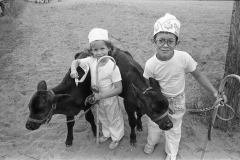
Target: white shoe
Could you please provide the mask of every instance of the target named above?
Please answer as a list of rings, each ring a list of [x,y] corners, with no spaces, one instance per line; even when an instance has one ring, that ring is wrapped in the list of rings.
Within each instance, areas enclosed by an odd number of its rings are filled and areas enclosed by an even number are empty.
[[[176,160],[176,156],[170,156],[168,154],[165,160]]]
[[[151,144],[147,143],[144,148],[144,152],[147,154],[151,154],[153,151],[155,146],[153,145],[149,145]]]
[[[99,143],[103,143],[107,141],[109,138],[110,137],[106,137],[102,136],[99,138]]]
[[[119,143],[119,141],[112,141],[109,146],[109,149],[114,150],[112,149],[116,149]]]

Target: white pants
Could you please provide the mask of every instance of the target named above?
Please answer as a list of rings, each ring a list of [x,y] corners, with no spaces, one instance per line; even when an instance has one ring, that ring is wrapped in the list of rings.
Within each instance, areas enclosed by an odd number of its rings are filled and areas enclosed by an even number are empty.
[[[117,96],[113,96],[115,97],[112,97],[100,100],[99,105],[99,119],[102,124],[102,128],[103,136],[108,137],[112,137],[110,138],[114,141],[119,140],[123,137],[124,133],[124,122],[121,108],[119,104],[119,101]]]
[[[169,101],[169,105],[175,110],[175,113],[173,115],[169,114],[169,117],[170,119],[173,123],[173,128],[167,131],[163,131],[165,132],[165,141],[166,139],[165,148],[165,152],[170,156],[176,156],[178,152],[181,135],[181,131],[182,119],[184,115],[186,110],[185,105],[185,94],[182,94],[182,95],[172,99],[169,98],[168,101]],[[147,142],[151,145],[156,145],[158,142],[159,144],[160,136],[162,131],[157,124],[150,120],[152,119],[148,118],[148,133]]]

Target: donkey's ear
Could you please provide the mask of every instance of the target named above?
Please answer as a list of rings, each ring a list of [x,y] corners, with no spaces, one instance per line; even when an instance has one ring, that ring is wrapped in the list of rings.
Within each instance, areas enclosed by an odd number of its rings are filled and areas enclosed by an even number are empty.
[[[149,79],[150,85],[153,89],[157,90],[161,90],[160,86],[157,80],[151,77]]]
[[[42,90],[47,90],[47,86],[46,81],[42,80],[44,81],[40,81],[37,86],[37,91]]]
[[[78,60],[81,53],[79,52],[75,54],[74,59],[76,60],[77,58]]]
[[[135,86],[133,85],[135,84],[131,84],[132,90],[134,94],[135,98],[136,96],[137,98],[139,93],[137,92],[140,92],[138,88]]]
[[[131,84],[133,92],[135,97],[141,99],[139,100],[144,100],[144,96],[142,92],[135,86],[133,85],[135,84]]]
[[[143,93],[135,86],[133,85],[135,84],[131,84],[131,85],[134,95],[135,98],[136,96],[136,101],[137,105],[141,111],[142,115],[146,114],[145,113],[145,107],[142,106],[144,105],[143,102],[145,101]],[[137,99],[140,99],[140,101],[138,100]]]

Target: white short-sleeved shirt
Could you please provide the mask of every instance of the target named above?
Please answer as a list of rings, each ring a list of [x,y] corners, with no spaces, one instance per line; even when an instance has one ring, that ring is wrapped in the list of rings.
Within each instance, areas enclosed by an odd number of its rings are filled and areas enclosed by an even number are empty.
[[[152,77],[156,79],[159,83],[161,87],[163,93],[169,96],[176,96],[183,92],[185,88],[185,79],[186,73],[192,72],[196,69],[197,63],[187,52],[182,51],[174,50],[174,54],[172,58],[166,61],[162,61],[158,59],[157,60],[156,54],[147,61],[145,67],[143,76],[148,79],[150,77]]]
[[[99,87],[102,92],[105,92],[111,90],[113,87],[113,83],[118,82],[122,80],[119,68],[116,66],[115,70],[113,70],[114,66],[114,64],[112,60],[109,60],[104,66],[98,67],[98,79]],[[86,57],[88,58],[81,59],[81,62],[79,66],[85,69],[87,64],[90,68],[91,74],[91,86],[96,85],[96,71],[97,59],[92,57]]]

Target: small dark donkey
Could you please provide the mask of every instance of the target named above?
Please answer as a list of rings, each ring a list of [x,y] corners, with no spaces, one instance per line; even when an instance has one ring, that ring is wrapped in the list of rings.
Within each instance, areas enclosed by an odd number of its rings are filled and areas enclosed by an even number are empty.
[[[87,111],[91,106],[90,104],[84,105],[85,100],[88,96],[92,94],[90,88],[91,82],[90,75],[89,72],[84,82],[78,84],[76,88],[75,80],[70,77],[70,70],[69,70],[60,84],[50,90],[47,89],[47,85],[45,81],[40,81],[37,87],[37,92],[35,93],[30,101],[29,106],[30,113],[28,121],[26,123],[26,128],[30,130],[35,130],[39,128],[43,124],[51,120],[52,115],[57,114],[62,114],[66,115],[66,120],[69,121],[73,120],[75,115],[78,115],[81,110]],[[76,121],[72,121],[67,123],[68,132],[66,142],[66,146],[71,146],[73,139],[73,127]],[[86,119],[91,125],[93,134],[96,136],[96,127],[91,109],[84,115]],[[78,53],[74,58],[84,58],[90,55],[86,53]],[[79,80],[83,76],[85,72],[79,66],[77,69],[79,76]]]

